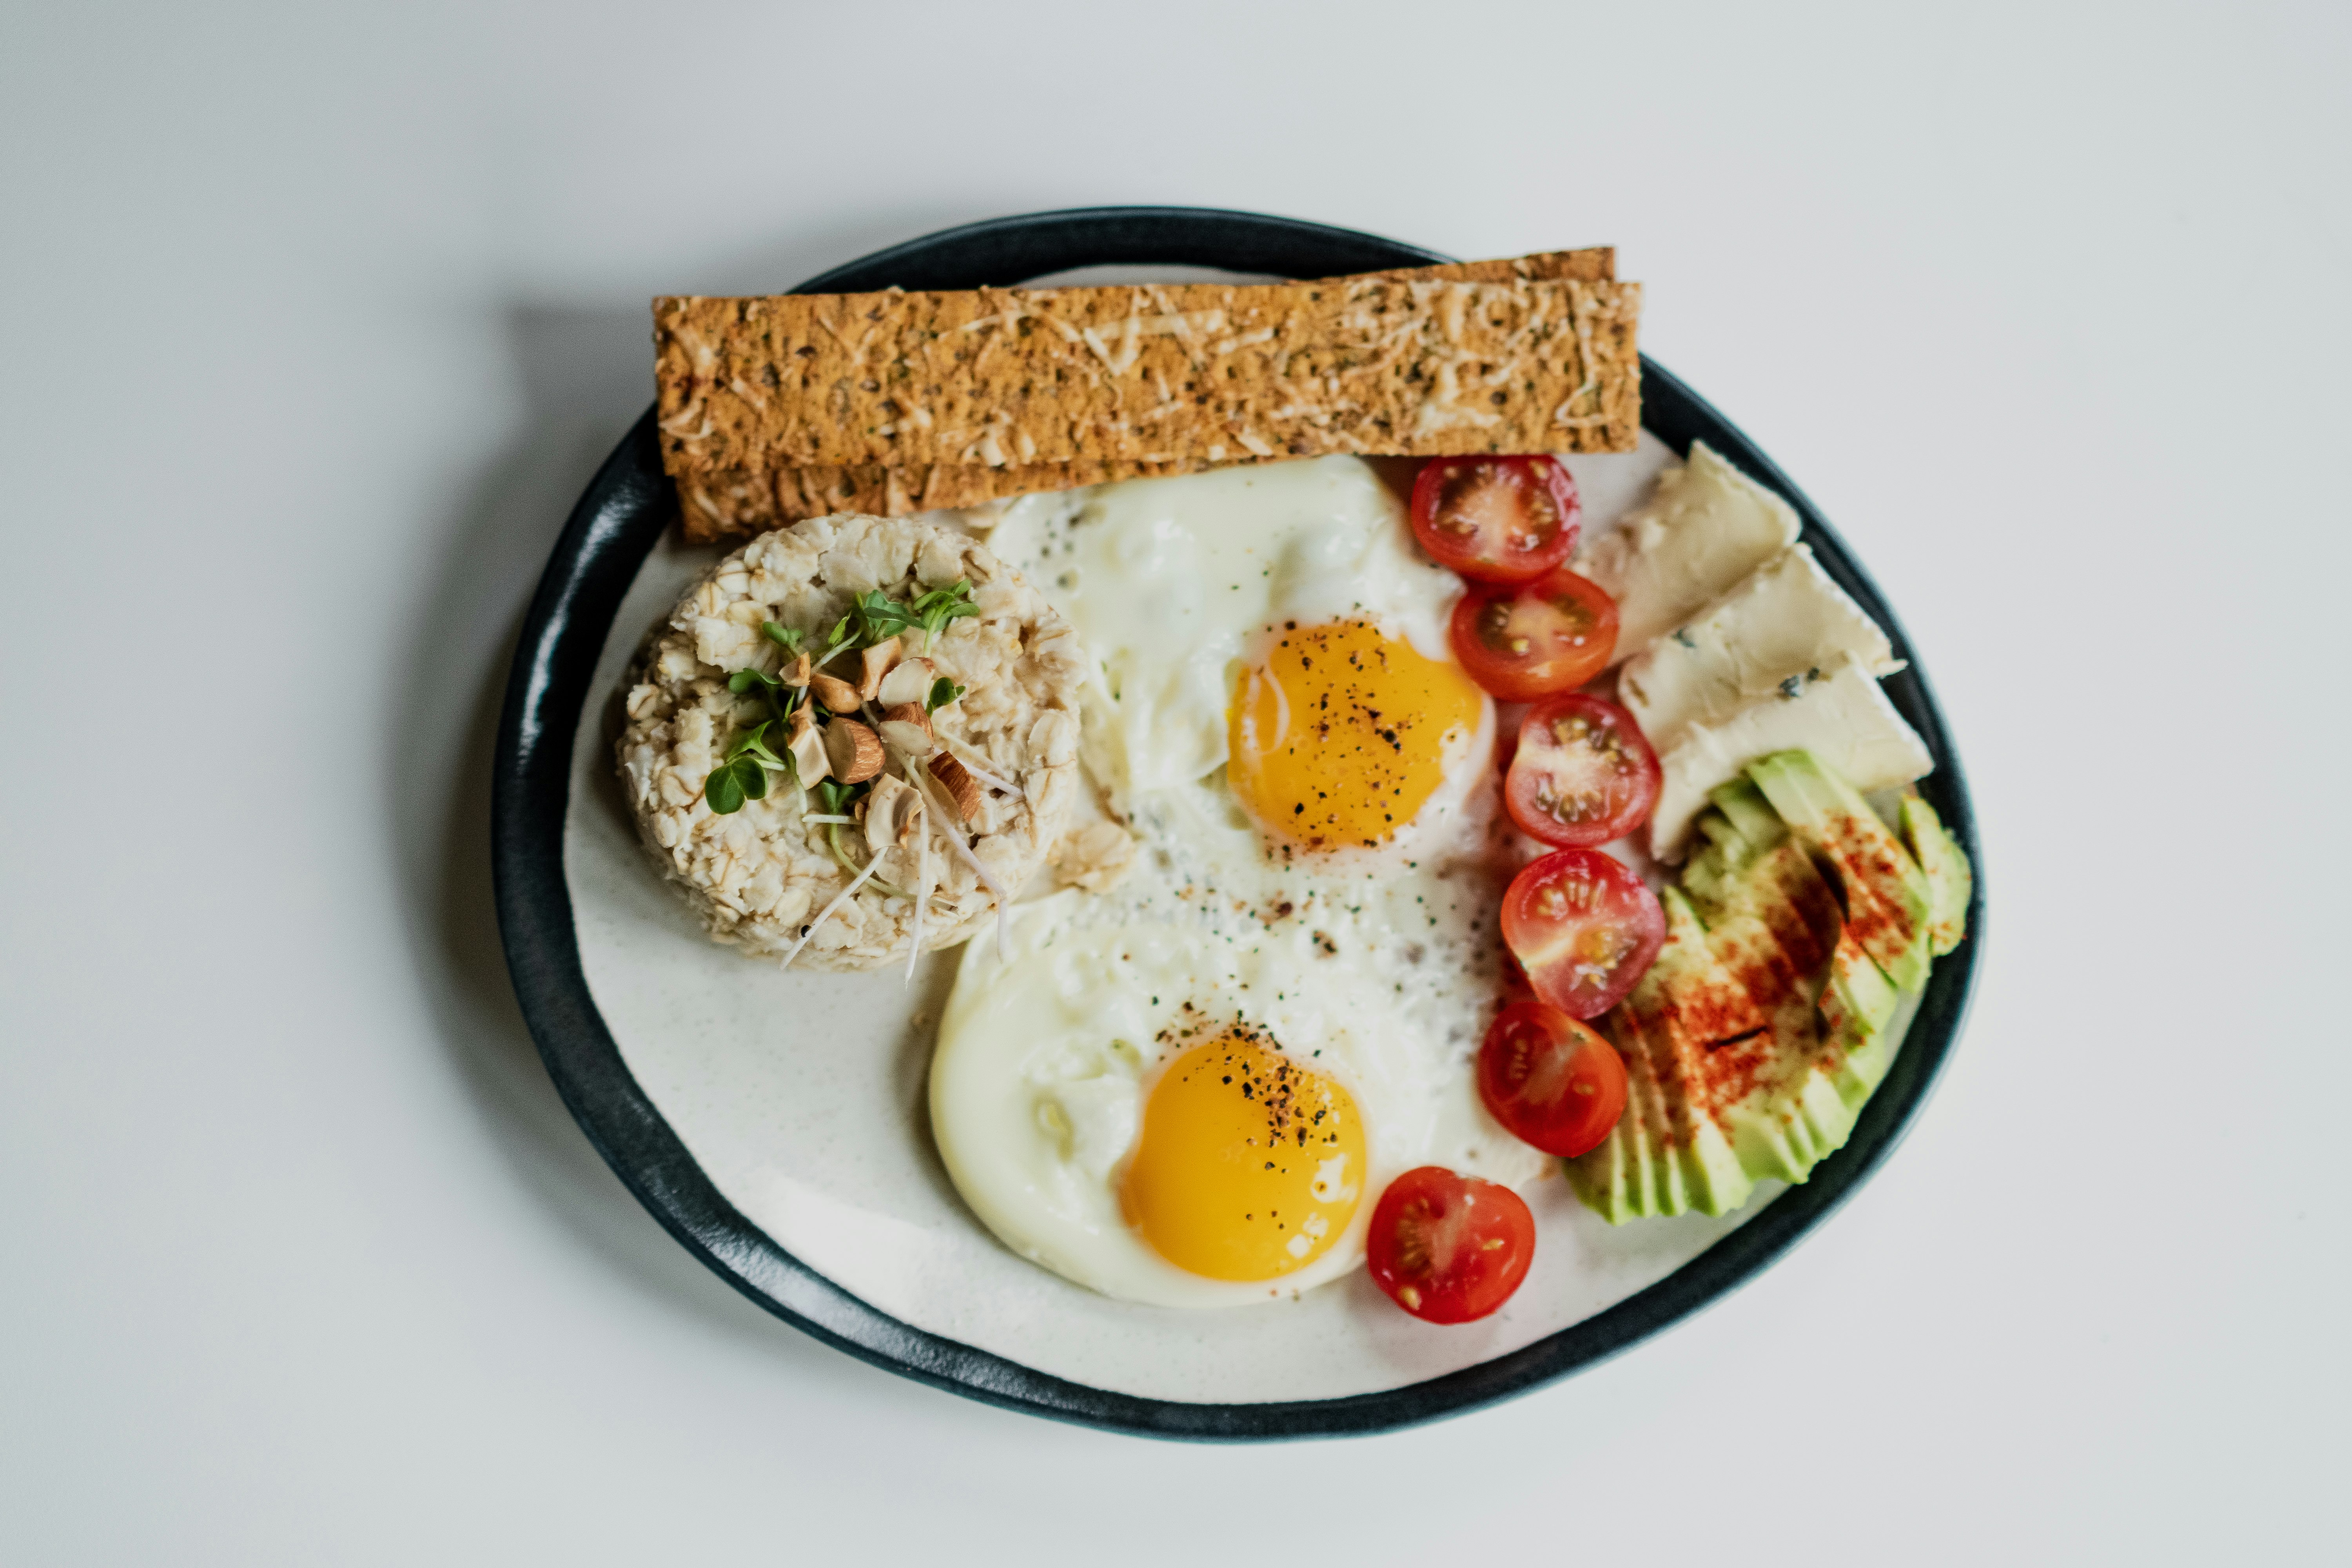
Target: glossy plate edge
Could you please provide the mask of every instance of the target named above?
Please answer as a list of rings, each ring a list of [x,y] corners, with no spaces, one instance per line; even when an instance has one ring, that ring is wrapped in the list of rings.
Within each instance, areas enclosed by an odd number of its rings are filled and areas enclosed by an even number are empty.
[[[1644,357],[1643,426],[1680,454],[1697,437],[1790,500],[1822,565],[1881,624],[1907,668],[1885,682],[1891,700],[1928,744],[1937,768],[1922,787],[1977,869],[1967,942],[1937,963],[1905,1044],[1844,1147],[1750,1220],[1668,1277],[1585,1321],[1489,1362],[1402,1388],[1338,1399],[1262,1404],[1192,1404],[1136,1397],[1060,1379],[910,1326],[850,1295],[778,1246],[722,1197],[633,1077],[590,994],[578,950],[562,858],[570,767],[595,666],[620,601],[675,512],[649,409],[604,464],[573,510],[532,598],[508,680],[494,756],[492,843],[497,912],[509,968],[527,1025],[561,1096],[606,1163],[678,1242],[761,1307],[841,1351],[928,1384],[1009,1409],[1132,1434],[1186,1440],[1240,1441],[1373,1434],[1467,1412],[1531,1390],[1608,1358],[1716,1302],[1778,1258],[1833,1211],[1887,1159],[1924,1105],[1964,1026],[1983,937],[1985,878],[1959,758],[1899,622],[1820,513],[1778,468],[1710,405]],[[1369,235],[1273,216],[1204,209],[1113,206],[1007,217],[933,234],[852,262],[801,285],[802,292],[970,288],[1103,264],[1185,264],[1301,278],[1444,262],[1444,256]]]

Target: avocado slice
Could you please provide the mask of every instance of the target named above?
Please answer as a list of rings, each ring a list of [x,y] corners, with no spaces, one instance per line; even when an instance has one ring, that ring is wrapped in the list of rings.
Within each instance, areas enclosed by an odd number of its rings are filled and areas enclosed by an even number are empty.
[[[1830,960],[1829,980],[1818,1005],[1831,1040],[1850,1051],[1882,1031],[1900,1004],[1901,994],[1881,966],[1861,947],[1849,928],[1841,934]]]
[[[1583,1202],[1614,1225],[1634,1218],[1696,1212],[1718,1215],[1741,1206],[1755,1184],[1709,1109],[1706,1054],[1717,1032],[1754,1032],[1767,1022],[1710,950],[1705,927],[1685,894],[1670,887],[1662,897],[1668,925],[1666,940],[1652,967],[1604,1024],[1628,1070],[1628,1103],[1615,1128],[1600,1147],[1566,1163],[1570,1185]]]
[[[1966,936],[1967,913],[1973,891],[1972,869],[1965,855],[1932,807],[1914,791],[1906,794],[1900,808],[1900,824],[1906,841],[1927,879],[1931,892],[1930,940],[1933,952],[1939,956],[1952,952]]]
[[[1730,826],[1759,851],[1768,848],[1788,836],[1788,826],[1761,791],[1751,780],[1740,776],[1715,788],[1709,797],[1715,808],[1725,816]]]
[[[1777,752],[1748,765],[1748,774],[1791,832],[1837,869],[1845,895],[1848,931],[1901,991],[1916,991],[1925,985],[1930,960],[1929,937],[1933,910],[1927,876],[1885,823],[1851,785],[1805,750]]]
[[[1747,858],[1747,846],[1720,813],[1709,810],[1695,820],[1695,830],[1708,840],[1706,847],[1691,856],[1685,863],[1680,883],[1688,895],[1705,906],[1720,896],[1727,879]]]
[[[1704,904],[1719,897],[1727,877],[1740,873],[1759,854],[1787,837],[1788,829],[1752,782],[1742,776],[1718,787],[1709,795],[1714,804],[1693,821],[1695,831],[1707,845],[1686,864],[1682,886]]]

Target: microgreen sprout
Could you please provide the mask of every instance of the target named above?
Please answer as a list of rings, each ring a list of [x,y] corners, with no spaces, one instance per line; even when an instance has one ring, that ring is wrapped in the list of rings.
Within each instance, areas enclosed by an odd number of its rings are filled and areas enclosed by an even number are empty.
[[[934,589],[905,603],[894,602],[877,589],[860,595],[829,637],[830,648],[867,647],[919,628],[927,652],[940,633],[953,620],[979,614],[969,581],[960,581],[949,587]]]
[[[731,692],[740,695],[757,689],[764,695],[772,722],[781,729],[788,727],[793,711],[807,698],[805,689],[787,685],[775,678],[755,668],[747,668],[731,672],[726,684]]]
[[[934,681],[926,702],[927,711],[934,711],[957,700],[966,689],[943,676]]]
[[[830,779],[819,782],[812,787],[811,794],[824,814],[847,816],[854,802],[868,787],[865,783],[851,784]]]
[[[726,684],[730,691],[740,695],[758,687],[771,693],[781,689],[794,690],[798,689],[787,688],[776,678],[752,668],[747,668],[731,672]]]
[[[764,721],[734,739],[721,763],[711,771],[706,782],[704,795],[713,813],[728,816],[740,810],[747,800],[764,798],[768,792],[768,772],[778,771],[797,781],[790,757],[779,755],[766,743],[764,736],[772,721]]]

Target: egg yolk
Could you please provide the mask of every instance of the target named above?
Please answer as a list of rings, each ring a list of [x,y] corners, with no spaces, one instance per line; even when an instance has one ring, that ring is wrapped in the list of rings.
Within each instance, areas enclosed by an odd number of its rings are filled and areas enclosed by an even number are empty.
[[[1352,1098],[1339,1083],[1242,1034],[1229,1034],[1185,1051],[1170,1065],[1148,1097],[1139,1140],[1120,1192],[1124,1215],[1161,1258],[1192,1273],[1235,1282],[1272,1279],[1302,1268],[1328,1250],[1346,1229],[1359,1200],[1364,1166],[1364,1135]]]
[[[1414,817],[1445,776],[1448,753],[1476,730],[1483,708],[1479,688],[1457,665],[1428,659],[1406,642],[1361,621],[1346,621],[1301,628],[1288,624],[1240,678],[1229,714],[1229,784],[1265,833],[1299,847],[1315,850],[1381,846]]]

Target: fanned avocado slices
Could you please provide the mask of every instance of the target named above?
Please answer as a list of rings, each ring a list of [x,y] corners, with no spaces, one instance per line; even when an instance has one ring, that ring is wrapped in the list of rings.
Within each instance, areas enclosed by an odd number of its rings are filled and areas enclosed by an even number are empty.
[[[1609,1221],[1693,1212],[1719,1215],[1744,1205],[1759,1178],[1799,1182],[1849,1137],[1861,1108],[1884,1077],[1893,1049],[1884,1031],[1902,998],[1894,972],[1924,984],[1929,950],[1949,952],[1968,907],[1968,862],[1924,802],[1905,804],[1903,827],[1918,860],[1852,789],[1806,752],[1769,757],[1717,792],[1696,825],[1706,844],[1663,897],[1669,933],[1656,963],[1601,1026],[1625,1058],[1629,1082],[1627,1110],[1607,1141],[1567,1165],[1573,1190]]]

